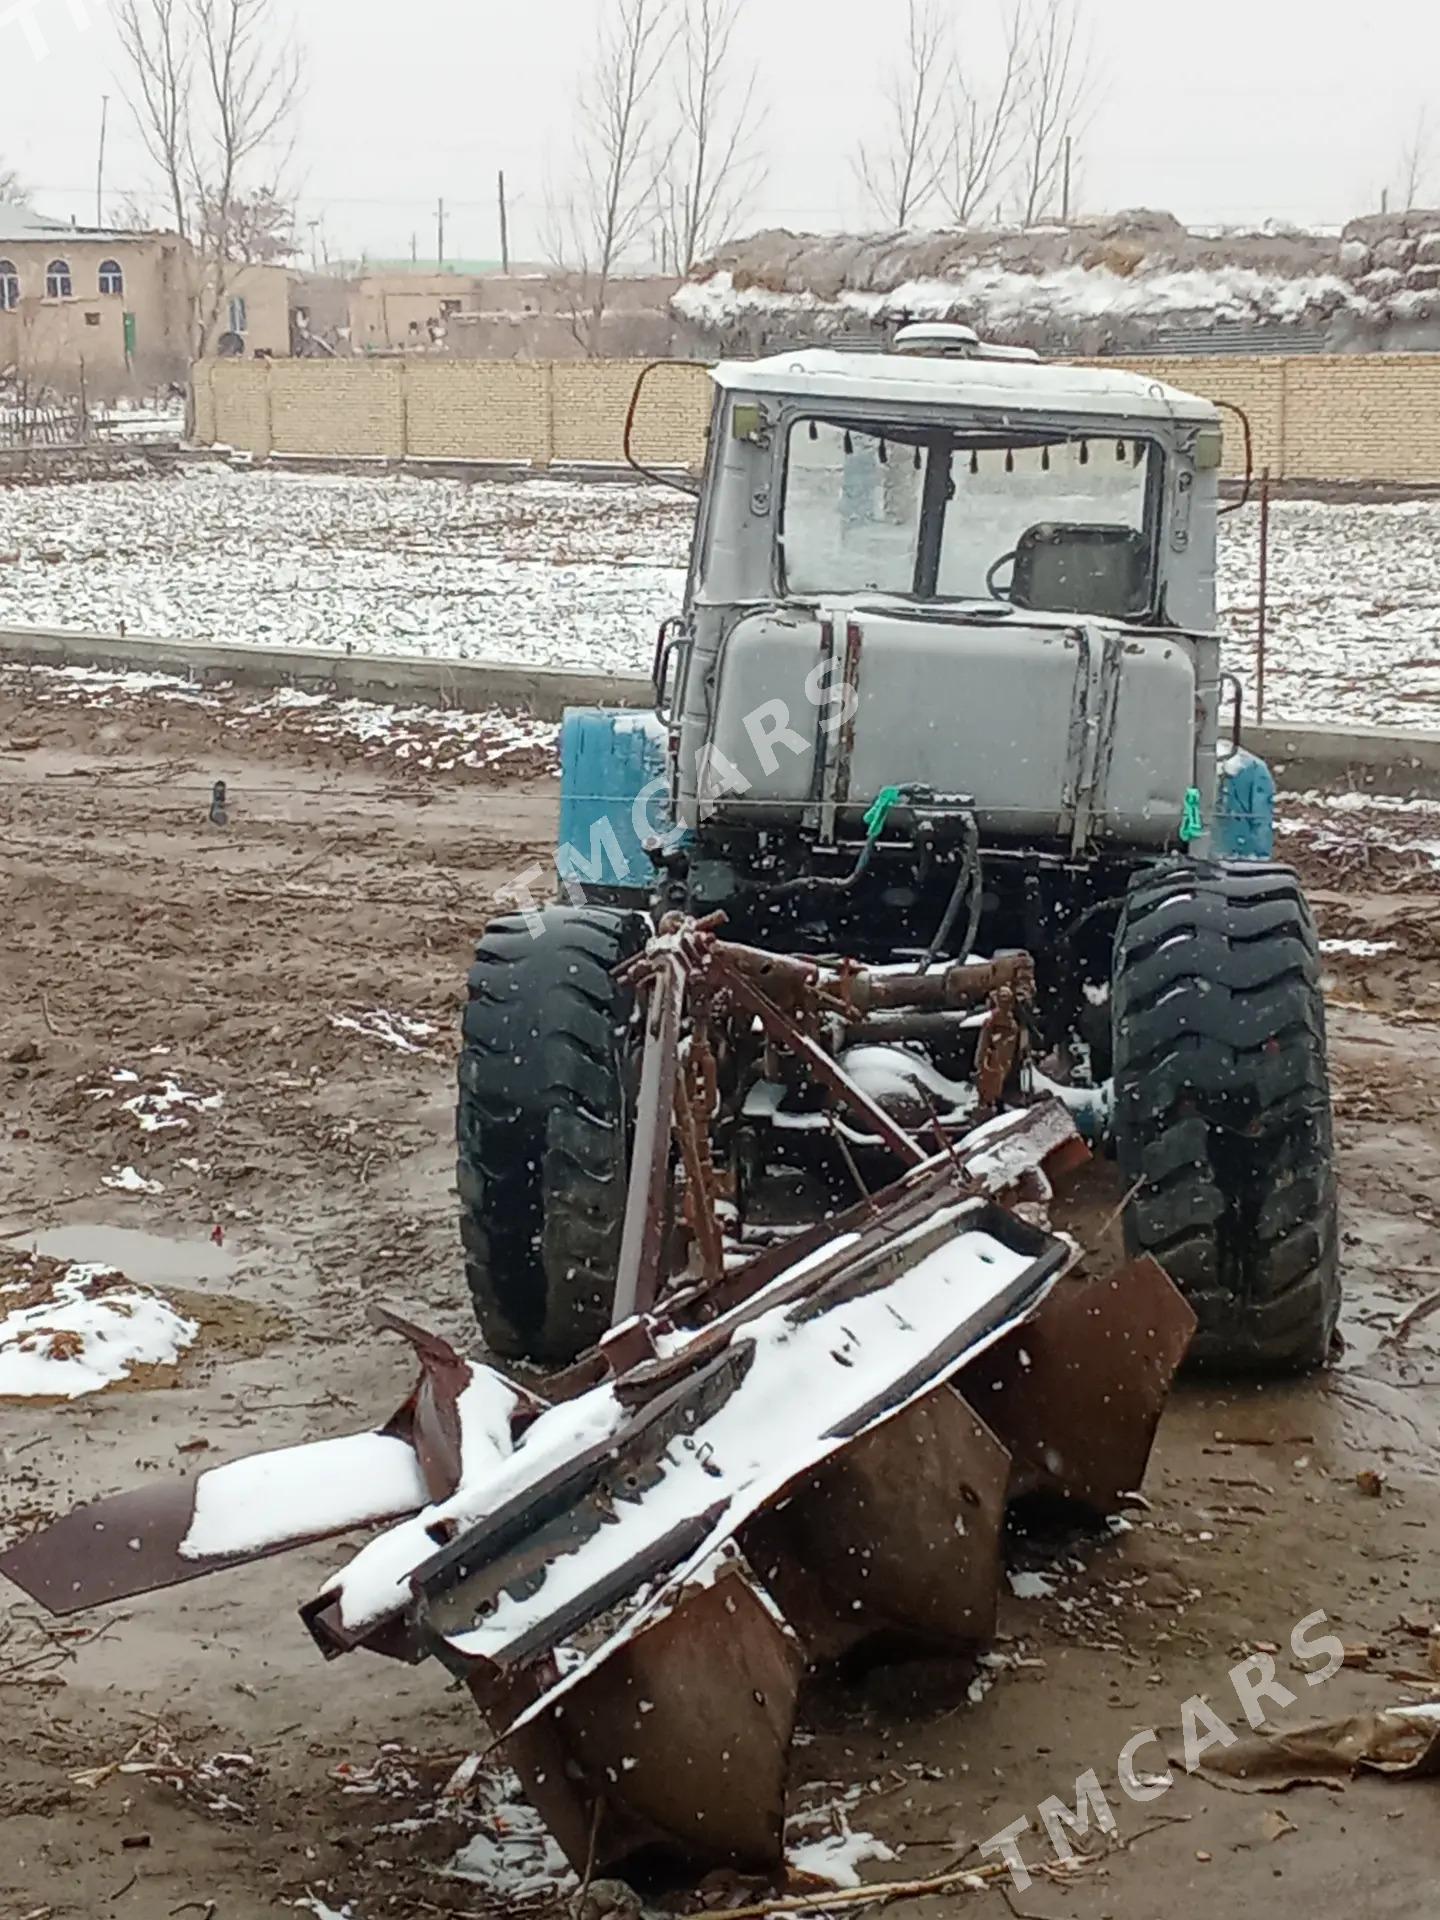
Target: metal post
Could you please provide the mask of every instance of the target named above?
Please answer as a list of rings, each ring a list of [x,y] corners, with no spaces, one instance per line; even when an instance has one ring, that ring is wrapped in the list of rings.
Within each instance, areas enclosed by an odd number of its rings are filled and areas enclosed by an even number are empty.
[[[103,188],[106,140],[108,117],[108,95],[103,95],[97,163],[96,192],[96,228],[103,226]]]
[[[437,203],[437,265],[443,267],[445,259],[445,204],[442,196]]]
[[[508,275],[510,267],[508,211],[505,170],[500,169],[498,176],[499,229],[503,271]]]
[[[1071,210],[1072,164],[1072,137],[1068,135],[1064,139],[1063,157],[1062,221],[1068,225]]]
[[[1256,654],[1256,715],[1258,723],[1263,724],[1265,715],[1266,653],[1268,614],[1269,539],[1270,529],[1270,471],[1268,466],[1262,470],[1260,493],[1259,567]]]

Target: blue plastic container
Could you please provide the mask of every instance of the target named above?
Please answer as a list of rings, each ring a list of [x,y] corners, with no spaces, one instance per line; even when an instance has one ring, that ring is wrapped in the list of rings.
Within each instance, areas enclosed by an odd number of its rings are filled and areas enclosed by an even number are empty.
[[[651,890],[657,870],[644,848],[644,840],[666,833],[672,824],[668,794],[666,729],[653,713],[574,707],[565,711],[561,733],[561,806],[556,864],[562,881],[592,889]]]
[[[1276,785],[1270,769],[1261,759],[1240,748],[1222,764],[1213,837],[1214,850],[1220,858],[1267,860],[1273,857]]]

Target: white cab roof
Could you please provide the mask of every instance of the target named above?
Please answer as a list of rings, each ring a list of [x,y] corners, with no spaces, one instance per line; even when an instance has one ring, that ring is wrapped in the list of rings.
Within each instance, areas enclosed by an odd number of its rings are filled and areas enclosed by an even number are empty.
[[[713,369],[712,378],[724,389],[760,395],[771,394],[818,402],[895,404],[930,409],[946,406],[1034,411],[1085,418],[1174,420],[1213,425],[1220,417],[1213,403],[1126,369],[907,354],[881,354],[809,348],[757,360],[724,362]]]

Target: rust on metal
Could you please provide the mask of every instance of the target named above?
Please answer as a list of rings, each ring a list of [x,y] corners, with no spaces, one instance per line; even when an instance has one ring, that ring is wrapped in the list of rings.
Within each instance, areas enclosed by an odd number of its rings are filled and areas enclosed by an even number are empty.
[[[566,1856],[579,1867],[604,1872],[640,1852],[676,1857],[687,1864],[766,1871],[782,1858],[785,1791],[805,1653],[738,1556],[711,1583],[683,1590],[671,1608],[568,1692],[560,1706],[530,1711],[506,1740],[502,1749]],[[477,1696],[487,1718],[504,1723],[505,1708],[492,1690],[477,1682]],[[522,1683],[509,1697],[513,1708],[533,1689]]]
[[[917,1166],[928,1157],[913,1135],[900,1126],[878,1103],[860,1089],[818,1042],[805,1033],[743,974],[730,971],[724,961],[717,958],[713,969],[729,984],[737,1002],[756,1017],[769,1038],[802,1061],[813,1078],[827,1089],[867,1130],[874,1133],[901,1161]]]
[[[1011,1492],[1054,1491],[1102,1513],[1111,1511],[1140,1486],[1161,1412],[1197,1325],[1193,1310],[1155,1260],[1147,1256],[1102,1279],[1078,1272],[1061,1282],[1031,1319],[997,1344],[980,1373],[974,1402],[1016,1458],[1017,1480]]]
[[[1011,1469],[1011,1454],[950,1386],[942,1386],[871,1430],[783,1505],[760,1514],[741,1536],[747,1554],[814,1660],[834,1660],[878,1636],[915,1652],[961,1652],[993,1634],[1002,1563],[1001,1547]]]
[[[974,1076],[982,1107],[991,1108],[998,1106],[1019,1061],[1023,1035],[1017,1015],[1017,1002],[1013,989],[1001,986],[991,995],[988,1016],[981,1038],[976,1060]]]

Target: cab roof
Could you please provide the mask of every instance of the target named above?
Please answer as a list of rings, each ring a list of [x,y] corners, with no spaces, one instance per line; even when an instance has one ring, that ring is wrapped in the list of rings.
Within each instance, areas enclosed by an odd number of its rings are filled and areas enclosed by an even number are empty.
[[[895,405],[931,410],[948,407],[1023,411],[1088,420],[1150,420],[1216,425],[1220,417],[1213,403],[1149,377],[1119,368],[910,353],[876,353],[807,348],[752,361],[723,361],[711,371],[721,389],[824,403]]]

